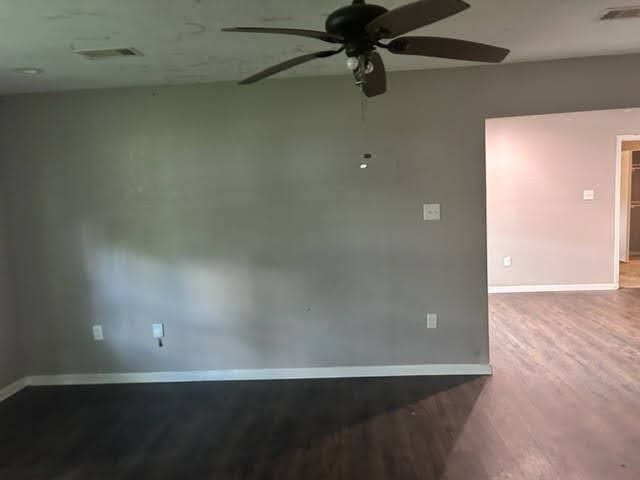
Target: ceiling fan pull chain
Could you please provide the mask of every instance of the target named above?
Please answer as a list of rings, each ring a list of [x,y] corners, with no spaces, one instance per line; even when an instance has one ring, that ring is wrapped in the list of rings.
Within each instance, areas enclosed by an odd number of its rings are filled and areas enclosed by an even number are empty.
[[[366,114],[367,98],[364,91],[364,83],[363,81],[360,85],[360,94],[361,100],[360,104],[361,110],[361,119],[362,125],[364,130],[366,126]]]
[[[365,92],[365,84],[364,82],[360,84],[360,94],[361,100],[360,104],[361,110],[361,138],[363,155],[363,159],[360,168],[367,168],[367,159],[371,158],[369,151],[368,141],[367,120],[368,98]]]
[[[365,129],[367,108],[367,103],[366,86],[367,80],[366,75],[366,71],[368,63],[368,59],[366,55],[360,55],[358,58],[359,63],[357,71],[357,85],[359,86],[361,94],[361,119],[363,126],[363,130]]]

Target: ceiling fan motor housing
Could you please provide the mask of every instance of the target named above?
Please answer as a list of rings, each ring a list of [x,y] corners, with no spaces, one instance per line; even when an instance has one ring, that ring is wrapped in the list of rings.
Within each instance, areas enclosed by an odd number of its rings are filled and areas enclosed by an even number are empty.
[[[367,33],[366,26],[376,18],[389,11],[385,8],[380,6],[356,2],[357,3],[341,8],[330,14],[326,21],[326,32],[342,36],[345,40],[346,55],[355,57],[371,52],[374,48],[374,42]]]

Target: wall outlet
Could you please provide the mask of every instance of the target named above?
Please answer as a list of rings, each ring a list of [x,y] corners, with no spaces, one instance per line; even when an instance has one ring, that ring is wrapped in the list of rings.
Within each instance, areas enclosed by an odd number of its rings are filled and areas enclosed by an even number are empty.
[[[152,327],[153,334],[153,338],[157,339],[161,339],[164,338],[164,325],[162,324],[153,324]]]
[[[427,316],[427,328],[430,329],[436,329],[437,327],[438,318],[437,314],[433,313],[428,313]]]
[[[441,208],[440,204],[425,204],[423,207],[423,215],[425,221],[439,221],[441,218]]]
[[[503,258],[503,263],[504,267],[511,267],[512,265],[512,257],[508,256],[507,256]]]
[[[95,341],[103,341],[104,339],[102,326],[100,325],[96,325],[92,327],[93,335],[93,337]]]
[[[593,190],[584,190],[583,193],[583,200],[587,201],[594,200],[595,198],[595,191]]]

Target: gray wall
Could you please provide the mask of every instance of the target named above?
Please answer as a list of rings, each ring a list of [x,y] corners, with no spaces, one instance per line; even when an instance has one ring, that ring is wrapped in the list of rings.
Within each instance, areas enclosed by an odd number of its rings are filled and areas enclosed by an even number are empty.
[[[16,318],[13,314],[10,302],[11,297],[9,288],[10,286],[8,279],[7,258],[8,254],[5,239],[4,216],[4,205],[1,188],[3,187],[3,176],[0,175],[0,389],[20,378],[24,374],[22,359],[20,353],[18,328],[17,327]],[[3,174],[2,167],[0,164],[0,174]]]
[[[0,106],[0,125],[7,148],[13,283],[30,373],[42,373],[442,363],[487,363],[488,356],[484,138],[485,117],[624,107],[639,104],[635,79],[640,73],[640,57],[631,56],[480,68],[391,74],[389,94],[370,103],[369,139],[363,143],[359,121],[359,97],[347,77],[271,81],[245,89],[229,84],[8,97]],[[421,221],[421,205],[426,202],[442,203],[443,221],[428,224]],[[167,338],[163,350],[152,341],[150,323],[166,322]],[[106,342],[96,345],[89,334],[92,323],[104,324]],[[426,312],[440,313],[439,329],[427,331],[424,320]],[[374,154],[370,169],[362,171],[357,167],[363,150]]]

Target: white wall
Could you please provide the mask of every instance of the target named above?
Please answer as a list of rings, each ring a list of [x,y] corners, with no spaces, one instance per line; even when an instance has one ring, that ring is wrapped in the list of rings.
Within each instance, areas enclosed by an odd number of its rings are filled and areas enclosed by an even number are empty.
[[[617,283],[614,272],[615,192],[617,135],[640,133],[640,109],[626,109],[493,119],[486,121],[488,271],[489,285],[495,287],[505,286],[577,284],[597,285]],[[583,201],[583,190],[595,190],[595,201]],[[504,256],[512,256],[512,267],[503,266]]]

